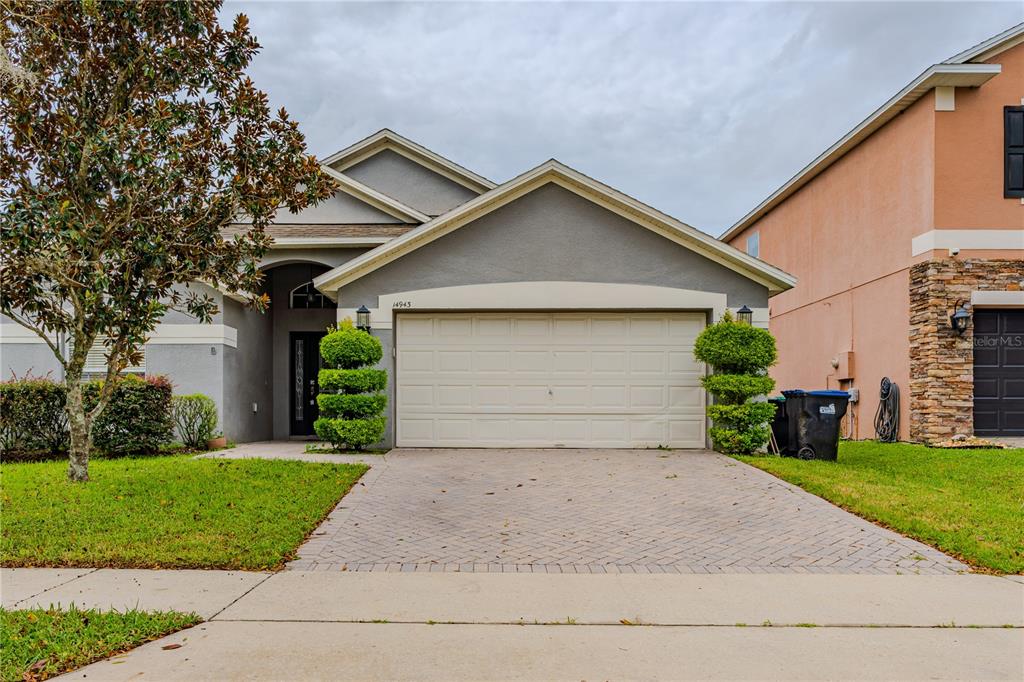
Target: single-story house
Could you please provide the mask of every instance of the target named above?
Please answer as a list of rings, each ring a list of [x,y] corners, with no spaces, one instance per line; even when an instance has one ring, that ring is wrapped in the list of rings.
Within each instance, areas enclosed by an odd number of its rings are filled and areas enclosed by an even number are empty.
[[[938,64],[932,65],[726,231],[721,239],[798,276],[801,285],[771,298],[770,328],[779,343],[780,363],[772,372],[782,387],[856,389],[860,399],[847,414],[846,436],[873,439],[883,376],[899,387],[899,438],[933,443],[957,436],[1024,437],[1024,24],[1019,24]]]
[[[239,441],[311,437],[317,412],[318,341],[329,325],[368,307],[371,329],[385,347],[381,366],[389,371],[387,445],[462,447],[707,447],[706,395],[698,380],[707,371],[692,355],[693,340],[708,323],[744,306],[753,310],[755,324],[768,324],[768,298],[795,285],[791,275],[552,159],[498,185],[387,129],[323,159],[323,169],[339,183],[335,197],[295,216],[283,210],[270,231],[276,242],[262,264],[270,310],[259,314],[219,291],[220,311],[212,324],[201,324],[179,313],[170,312],[145,346],[145,363],[134,371],[169,375],[179,392],[208,394],[219,404],[225,435]],[[47,347],[8,322],[0,335],[5,374],[58,372]]]

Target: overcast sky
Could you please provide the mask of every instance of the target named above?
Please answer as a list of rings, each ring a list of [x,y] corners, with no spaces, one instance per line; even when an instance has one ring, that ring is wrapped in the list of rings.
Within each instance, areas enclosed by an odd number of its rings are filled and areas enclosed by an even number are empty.
[[[227,3],[224,15],[245,12],[263,49],[249,70],[256,83],[300,122],[312,152],[323,157],[386,126],[499,183],[552,157],[707,232],[718,235],[927,67],[1024,20],[1024,1],[1001,3],[475,3]]]

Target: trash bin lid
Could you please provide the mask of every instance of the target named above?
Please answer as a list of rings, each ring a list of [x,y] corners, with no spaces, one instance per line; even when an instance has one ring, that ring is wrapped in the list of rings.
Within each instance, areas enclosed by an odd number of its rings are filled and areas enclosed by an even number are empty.
[[[768,402],[777,403],[782,403],[786,401],[786,397],[784,396],[773,396],[768,398]]]
[[[820,396],[825,397],[842,397],[849,398],[850,394],[848,392],[839,390],[817,390],[807,392],[808,395]]]
[[[792,396],[797,397],[804,395],[806,392],[801,389],[792,389],[788,390],[783,390],[782,392],[783,396],[788,397]]]

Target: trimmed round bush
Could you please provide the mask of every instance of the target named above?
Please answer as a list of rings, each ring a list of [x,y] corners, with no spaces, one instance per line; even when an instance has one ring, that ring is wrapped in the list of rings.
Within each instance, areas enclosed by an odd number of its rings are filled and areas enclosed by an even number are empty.
[[[5,460],[30,459],[42,457],[59,457],[68,450],[69,436],[67,417],[65,409],[66,395],[64,386],[47,378],[28,377],[0,383],[0,450]]]
[[[346,419],[361,419],[378,415],[384,410],[387,400],[386,396],[380,393],[372,394],[338,394],[320,393],[317,398],[321,413],[328,414]]]
[[[216,403],[210,398],[202,394],[188,394],[190,395],[175,396],[172,401],[172,413],[178,436],[184,445],[193,449],[207,449],[207,443],[213,436],[216,431],[218,420]]]
[[[717,372],[725,374],[759,374],[777,362],[777,353],[775,341],[771,334],[766,330],[735,321],[728,314],[719,322],[709,326],[699,335],[695,343],[694,352],[696,358],[714,367]]]
[[[377,338],[366,332],[349,326],[342,326],[323,337],[320,344],[320,353],[326,363],[332,368],[347,369],[352,369],[375,364],[381,360],[383,353],[381,343]]]
[[[337,446],[346,445],[351,448],[358,449],[377,442],[383,438],[386,422],[383,416],[362,419],[343,419],[321,418],[314,423],[314,429],[318,437]]]
[[[741,403],[752,397],[769,394],[775,388],[775,380],[766,375],[724,374],[712,374],[702,378],[703,387],[721,400],[721,402],[733,404]]]
[[[318,378],[319,387],[322,391],[346,393],[361,393],[384,390],[387,383],[387,371],[373,368],[363,368],[361,369],[321,369]]]

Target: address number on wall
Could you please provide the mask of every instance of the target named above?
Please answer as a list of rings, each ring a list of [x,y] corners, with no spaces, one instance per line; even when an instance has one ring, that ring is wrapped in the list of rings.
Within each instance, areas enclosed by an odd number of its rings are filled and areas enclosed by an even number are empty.
[[[412,301],[396,301],[393,305],[393,309],[404,308],[412,308]]]

